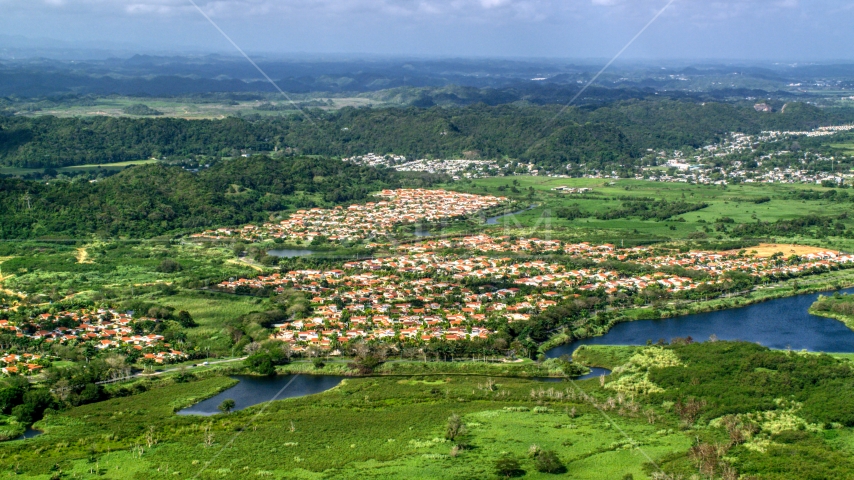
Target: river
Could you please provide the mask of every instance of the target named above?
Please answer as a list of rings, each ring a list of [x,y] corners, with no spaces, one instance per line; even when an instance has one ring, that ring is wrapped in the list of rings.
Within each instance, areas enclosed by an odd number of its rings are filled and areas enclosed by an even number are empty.
[[[644,345],[649,341],[656,342],[661,339],[668,341],[676,337],[691,337],[698,341],[706,341],[712,334],[723,340],[738,340],[754,342],[776,349],[807,350],[817,352],[854,353],[854,332],[837,320],[810,315],[807,310],[820,294],[807,294],[769,301],[739,308],[658,320],[643,320],[615,325],[606,335],[577,341],[550,350],[546,355],[552,358],[571,353],[581,345]],[[285,375],[272,377],[235,376],[240,381],[237,385],[217,395],[178,412],[183,415],[211,415],[219,413],[217,408],[224,399],[235,399],[235,411],[274,399],[292,398],[324,392],[338,385],[344,377],[330,376]],[[593,367],[590,373],[575,380],[581,380],[609,374],[609,370]],[[560,381],[564,379],[537,379],[543,381]],[[854,288],[841,292],[854,293]],[[288,388],[281,390],[292,380]]]
[[[712,334],[721,340],[738,340],[758,343],[773,349],[789,349],[819,352],[854,353],[854,332],[839,321],[809,314],[808,309],[820,294],[815,293],[772,300],[739,308],[658,320],[645,320],[616,324],[606,335],[580,340],[548,350],[547,357],[557,357],[574,352],[580,345],[644,345],[649,341],[656,342],[660,339],[668,341],[676,337],[691,337],[697,341],[706,341]],[[840,291],[845,294],[854,292],[853,288]]]

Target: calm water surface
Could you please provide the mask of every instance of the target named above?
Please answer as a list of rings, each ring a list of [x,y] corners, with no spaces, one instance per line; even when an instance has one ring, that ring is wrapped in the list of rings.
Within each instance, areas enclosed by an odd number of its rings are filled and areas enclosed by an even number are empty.
[[[575,380],[584,380],[592,378],[597,378],[603,375],[609,375],[611,372],[611,370],[603,368],[595,367],[590,367],[590,371],[588,374],[578,377],[572,379]],[[535,380],[551,383],[555,383],[564,381],[567,379],[562,378],[543,377]]]
[[[44,433],[42,431],[30,428],[27,428],[23,435],[19,436],[21,437],[16,438],[16,440],[22,440],[36,437],[37,436],[41,435]]]
[[[844,353],[854,353],[854,333],[841,322],[807,313],[809,307],[820,294],[809,294],[769,301],[740,308],[659,320],[648,320],[622,323],[615,326],[604,336],[581,340],[550,350],[546,356],[555,357],[571,353],[581,345],[641,345],[661,339],[668,341],[676,337],[690,337],[703,342],[713,334],[722,340],[739,340],[759,343],[771,348]],[[280,390],[292,379],[292,375],[266,378],[235,376],[240,382],[232,388],[183,410],[178,414],[209,415],[219,413],[217,408],[222,401],[229,398],[236,401],[236,411],[271,400],[298,397],[322,392],[337,386],[344,377],[299,375],[290,386],[279,394]],[[590,373],[575,380],[582,380],[610,374],[610,369],[592,368]],[[29,438],[42,432],[28,430],[25,436]],[[539,379],[543,381],[562,381],[562,379]],[[854,293],[854,288],[841,292]]]
[[[233,399],[236,404],[234,410],[239,410],[274,399],[278,400],[304,396],[323,392],[337,386],[344,377],[332,376],[320,376],[298,375],[294,380],[294,374],[270,377],[237,376],[231,377],[240,381],[237,385],[217,395],[177,412],[182,415],[202,415],[206,416],[220,413],[217,407],[226,399]],[[293,378],[293,382],[282,392],[282,390]]]
[[[691,337],[697,341],[705,341],[713,334],[722,340],[739,340],[753,342],[775,349],[805,350],[819,352],[854,353],[854,332],[837,320],[810,315],[807,310],[820,294],[809,294],[768,301],[740,308],[659,320],[645,320],[618,324],[603,336],[581,340],[555,348],[546,353],[548,357],[558,357],[565,354],[570,354],[581,345],[643,345],[649,340],[656,343],[660,338],[669,341],[675,337]],[[846,294],[854,292],[853,288],[841,291]]]

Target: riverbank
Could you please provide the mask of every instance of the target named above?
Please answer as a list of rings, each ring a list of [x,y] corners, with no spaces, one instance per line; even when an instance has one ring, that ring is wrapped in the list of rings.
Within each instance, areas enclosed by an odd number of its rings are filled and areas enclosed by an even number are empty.
[[[278,375],[296,374],[356,377],[397,376],[421,376],[440,375],[463,376],[488,376],[522,378],[562,378],[583,376],[591,371],[585,365],[575,364],[569,372],[567,366],[560,359],[551,359],[539,363],[528,359],[520,359],[516,361],[493,361],[489,362],[468,360],[464,361],[429,361],[425,362],[393,360],[379,365],[372,373],[363,374],[349,367],[350,360],[336,360],[325,362],[319,367],[310,362],[295,362],[277,367],[276,371]]]
[[[854,317],[833,312],[820,310],[811,307],[808,311],[811,315],[815,315],[840,321],[853,331],[854,331]]]
[[[605,368],[613,371],[617,368],[628,363],[632,356],[646,347],[640,346],[595,345],[582,345],[573,353],[573,359],[578,362],[593,367]]]
[[[649,306],[622,310],[595,335],[587,335],[580,328],[573,331],[562,330],[556,333],[539,347],[539,351],[543,353],[575,341],[604,336],[615,326],[622,323],[653,319],[665,319],[712,312],[739,308],[778,299],[829,291],[834,291],[854,286],[854,269],[845,269],[805,278],[794,278],[773,285],[757,287],[753,290],[740,296],[730,297],[721,297],[705,301],[692,302],[688,301],[673,302],[655,307]]]

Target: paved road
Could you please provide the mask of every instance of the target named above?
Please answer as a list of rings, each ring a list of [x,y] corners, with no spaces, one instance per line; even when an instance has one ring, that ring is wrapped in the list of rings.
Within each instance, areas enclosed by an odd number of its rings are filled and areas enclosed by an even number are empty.
[[[128,380],[135,378],[156,376],[172,372],[179,371],[183,366],[179,366],[177,367],[170,368],[159,371],[147,373],[143,371],[124,377],[113,380],[109,380],[96,383],[98,384],[105,384]],[[202,365],[202,363],[196,364],[197,367],[214,365],[240,361],[244,360],[248,357],[239,357],[241,358],[224,359],[226,360],[209,361],[207,365]],[[186,366],[186,368],[190,369],[194,366]]]

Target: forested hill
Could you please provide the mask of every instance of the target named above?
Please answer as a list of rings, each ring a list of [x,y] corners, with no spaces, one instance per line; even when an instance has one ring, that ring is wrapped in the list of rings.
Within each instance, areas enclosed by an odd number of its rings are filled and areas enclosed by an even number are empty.
[[[393,171],[358,166],[330,159],[302,158],[274,159],[259,156],[222,161],[197,175],[179,168],[154,164],[129,168],[118,174],[98,182],[35,182],[8,178],[0,180],[0,239],[13,239],[43,237],[63,238],[108,237],[145,238],[213,226],[222,226],[264,221],[271,211],[363,200],[372,192],[385,188],[427,185],[421,177],[405,177]]]
[[[333,112],[309,111],[310,121],[299,115],[252,120],[237,118],[206,120],[102,118],[9,117],[0,119],[0,164],[21,167],[51,167],[194,155],[226,157],[242,152],[293,151],[308,155],[347,156],[372,152],[401,154],[411,157],[456,157],[472,150],[487,158],[508,157],[529,160],[546,167],[558,168],[568,163],[587,163],[591,168],[617,162],[629,164],[649,148],[700,147],[731,131],[756,132],[769,129],[798,130],[854,120],[854,110],[824,110],[805,104],[789,104],[784,112],[756,112],[751,104],[699,103],[668,100],[646,100],[618,103],[593,110],[570,108],[558,116],[559,106],[474,105],[462,108],[437,108],[343,109]]]

